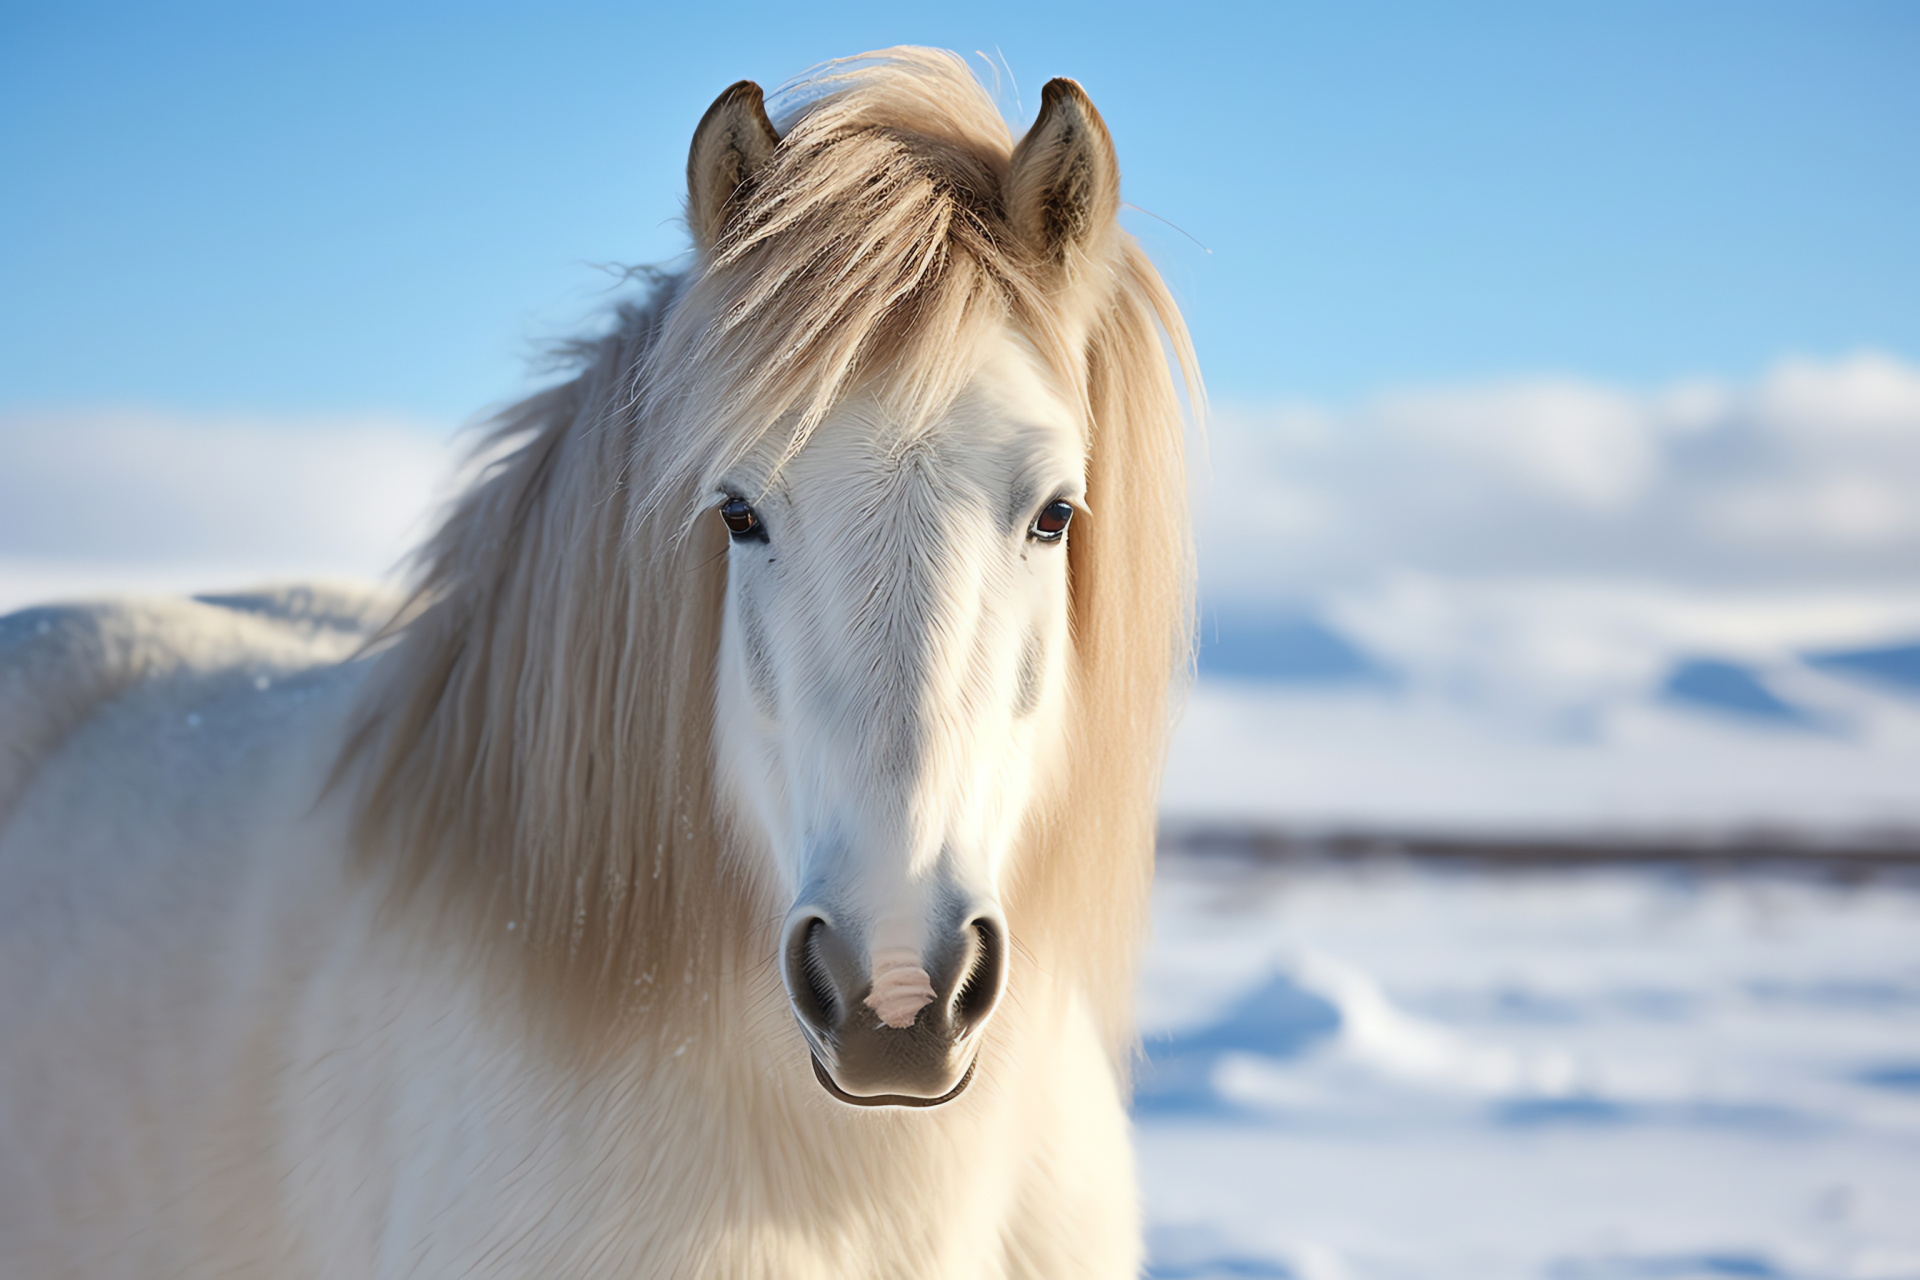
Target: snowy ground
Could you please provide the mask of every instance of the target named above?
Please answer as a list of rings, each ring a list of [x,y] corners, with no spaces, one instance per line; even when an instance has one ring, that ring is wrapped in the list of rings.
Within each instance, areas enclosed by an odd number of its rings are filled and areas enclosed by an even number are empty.
[[[1709,875],[1649,867],[1488,873],[1388,863],[1266,865],[1176,856],[1163,862],[1142,1010],[1150,1060],[1140,1073],[1137,1132],[1157,1276],[1458,1280],[1920,1277],[1920,884],[1886,879],[1853,886],[1776,872]]]
[[[1753,831],[1788,833],[1817,842],[1920,840],[1920,690],[1883,689],[1809,670],[1798,673],[1814,711],[1803,721],[1714,707],[1664,694],[1657,676],[1638,689],[1557,712],[1552,704],[1503,709],[1427,689],[1341,688],[1202,680],[1190,695],[1170,756],[1163,794],[1165,812],[1177,823],[1244,822],[1293,830],[1354,830],[1519,837],[1705,839]],[[1903,649],[1920,659],[1920,644]]]

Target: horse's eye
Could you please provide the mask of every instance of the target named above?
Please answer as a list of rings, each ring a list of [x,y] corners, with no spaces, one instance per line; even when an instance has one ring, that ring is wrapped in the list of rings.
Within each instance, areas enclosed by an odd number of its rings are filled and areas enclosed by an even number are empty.
[[[750,537],[765,537],[765,533],[752,506],[744,498],[733,497],[719,507],[721,518],[732,535],[737,538]]]
[[[1073,516],[1073,506],[1064,500],[1057,500],[1044,507],[1031,526],[1029,536],[1036,540],[1047,542],[1058,542],[1065,534]]]

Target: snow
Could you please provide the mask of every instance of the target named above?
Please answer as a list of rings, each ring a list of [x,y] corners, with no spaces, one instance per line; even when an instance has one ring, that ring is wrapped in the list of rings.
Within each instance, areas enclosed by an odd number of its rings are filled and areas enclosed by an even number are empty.
[[[1419,1277],[1425,1280],[1920,1276],[1920,902],[1913,880],[1853,884],[1773,873],[1696,874],[1654,867],[1490,873],[1390,862],[1268,864],[1174,856],[1163,863],[1141,1006],[1149,1060],[1140,1070],[1136,1129],[1157,1276]]]

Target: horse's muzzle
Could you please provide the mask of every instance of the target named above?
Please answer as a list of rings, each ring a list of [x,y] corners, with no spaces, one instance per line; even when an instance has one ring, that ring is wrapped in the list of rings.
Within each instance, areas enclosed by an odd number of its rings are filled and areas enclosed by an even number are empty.
[[[1001,997],[1007,970],[1006,927],[997,913],[976,912],[936,941],[920,966],[903,959],[877,974],[866,950],[837,928],[824,912],[803,908],[790,915],[784,934],[783,971],[791,1004],[811,1050],[816,1077],[832,1096],[851,1105],[929,1107],[948,1102],[963,1092],[972,1079],[981,1032]]]

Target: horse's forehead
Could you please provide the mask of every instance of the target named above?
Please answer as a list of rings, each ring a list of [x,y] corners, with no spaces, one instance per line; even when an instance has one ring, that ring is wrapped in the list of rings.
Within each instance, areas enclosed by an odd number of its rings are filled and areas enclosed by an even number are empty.
[[[1011,489],[1034,483],[1054,485],[1076,481],[1084,454],[1084,440],[1075,412],[1024,344],[1012,338],[988,353],[962,395],[942,413],[926,423],[907,428],[890,417],[882,397],[856,396],[829,417],[787,467],[784,487],[796,501],[805,503],[809,491],[885,491],[892,497],[956,501],[988,501],[997,507]]]

